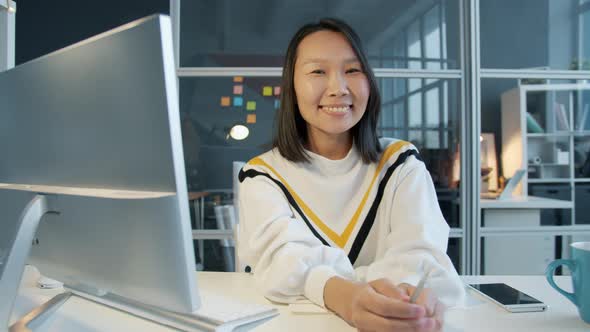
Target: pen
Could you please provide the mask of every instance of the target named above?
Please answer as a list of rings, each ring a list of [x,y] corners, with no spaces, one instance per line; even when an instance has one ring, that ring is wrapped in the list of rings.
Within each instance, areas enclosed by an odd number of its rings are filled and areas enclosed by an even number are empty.
[[[429,274],[431,270],[428,270],[422,277],[419,282],[415,290],[412,294],[409,301],[411,303],[415,303],[421,293],[422,292]]]

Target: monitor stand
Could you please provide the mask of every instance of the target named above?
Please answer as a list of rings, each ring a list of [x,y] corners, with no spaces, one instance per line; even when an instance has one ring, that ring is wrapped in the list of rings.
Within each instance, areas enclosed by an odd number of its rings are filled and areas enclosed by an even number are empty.
[[[29,332],[34,330],[72,296],[76,296],[147,319],[155,323],[185,331],[216,331],[217,326],[205,317],[194,316],[189,319],[184,315],[164,310],[111,294],[103,295],[103,291],[80,284],[76,287],[67,284],[68,291],[59,294],[32,310],[9,326],[11,315],[25,268],[40,221],[45,214],[60,213],[50,208],[49,195],[36,194],[29,202],[21,214],[17,226],[17,231],[12,245],[9,249],[3,272],[0,270],[0,310],[0,332]]]
[[[36,195],[27,205],[19,218],[18,227],[14,241],[12,245],[9,249],[2,275],[0,275],[0,296],[3,300],[0,303],[0,332],[8,331],[13,332],[30,330],[31,325],[45,317],[47,313],[51,313],[67,300],[69,295],[65,294],[55,298],[40,307],[35,309],[26,316],[27,320],[22,320],[16,323],[8,329],[8,325],[10,321],[10,317],[19,289],[24,270],[38,226],[43,216],[48,213],[59,213],[48,208],[47,196],[43,195]]]

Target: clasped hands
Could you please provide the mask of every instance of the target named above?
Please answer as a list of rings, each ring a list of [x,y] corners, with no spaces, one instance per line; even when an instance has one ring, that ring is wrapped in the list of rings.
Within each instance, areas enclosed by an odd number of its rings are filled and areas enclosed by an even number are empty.
[[[395,285],[387,279],[380,279],[366,283],[356,283],[338,277],[334,277],[327,281],[324,291],[324,296],[326,307],[334,312],[352,326],[363,332],[373,331],[378,332],[384,331],[407,332],[434,332],[442,330],[445,308],[443,304],[439,302],[434,294],[426,287],[419,296],[415,303],[410,303],[410,297],[416,288],[408,284]]]

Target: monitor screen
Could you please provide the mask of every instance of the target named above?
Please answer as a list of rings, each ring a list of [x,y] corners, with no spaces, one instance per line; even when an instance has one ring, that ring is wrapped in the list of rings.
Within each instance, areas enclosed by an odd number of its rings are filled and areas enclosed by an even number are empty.
[[[61,281],[67,285],[99,295],[107,292],[178,312],[192,312],[199,307],[186,184],[170,19],[164,16],[153,16],[133,22],[19,66],[0,75],[0,99],[3,105],[0,116],[0,207],[3,214],[3,226],[9,231],[0,235],[0,278],[2,274],[2,258],[9,249],[25,206],[36,195],[45,195],[49,209],[58,213],[45,215],[40,222],[31,252],[30,262],[39,268],[42,274]]]

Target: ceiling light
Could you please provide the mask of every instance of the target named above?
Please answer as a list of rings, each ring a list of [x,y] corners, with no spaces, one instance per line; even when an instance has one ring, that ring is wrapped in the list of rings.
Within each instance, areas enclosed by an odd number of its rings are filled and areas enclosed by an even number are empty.
[[[235,125],[230,129],[229,136],[234,139],[237,140],[242,140],[248,137],[249,133],[249,129],[246,126],[242,125]]]

